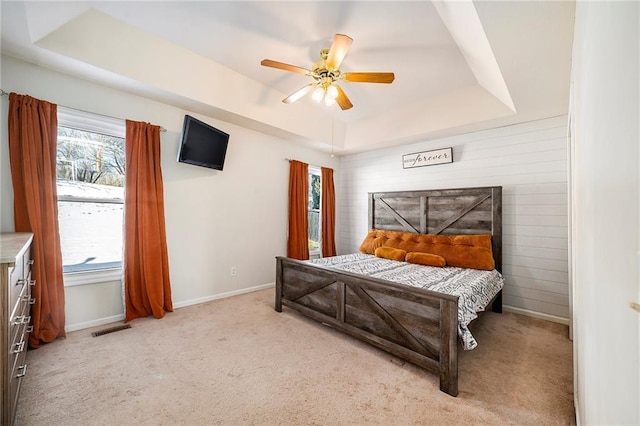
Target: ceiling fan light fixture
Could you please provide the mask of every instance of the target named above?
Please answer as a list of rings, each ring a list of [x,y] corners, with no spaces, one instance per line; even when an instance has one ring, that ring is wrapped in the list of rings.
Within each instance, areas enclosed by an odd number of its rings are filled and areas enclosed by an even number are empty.
[[[316,102],[320,102],[324,96],[324,89],[323,91],[322,87],[318,86],[314,91],[312,94],[312,99]]]
[[[313,82],[283,100],[287,104],[294,102],[308,93],[312,92],[311,98],[318,103],[324,99],[326,106],[337,104],[342,110],[349,110],[353,105],[344,91],[337,83],[343,81],[357,83],[381,83],[388,84],[392,83],[395,77],[393,73],[387,72],[357,72],[341,73],[340,68],[341,64],[354,40],[343,34],[335,34],[331,47],[320,51],[321,60],[313,64],[312,70],[268,59],[262,60],[261,65],[291,72],[300,73],[312,78]]]
[[[327,96],[334,100],[338,97],[338,90],[334,85],[330,85],[327,89]]]
[[[334,105],[336,102],[335,98],[334,98],[330,96],[325,96],[324,101],[325,105],[329,107]]]

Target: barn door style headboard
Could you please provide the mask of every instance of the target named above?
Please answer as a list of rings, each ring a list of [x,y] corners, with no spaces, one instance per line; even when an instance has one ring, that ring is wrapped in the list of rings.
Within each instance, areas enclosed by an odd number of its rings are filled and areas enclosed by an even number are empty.
[[[502,186],[487,187],[391,192],[381,192],[369,193],[369,229],[391,230],[419,234],[492,234],[492,248],[496,269],[502,272]]]

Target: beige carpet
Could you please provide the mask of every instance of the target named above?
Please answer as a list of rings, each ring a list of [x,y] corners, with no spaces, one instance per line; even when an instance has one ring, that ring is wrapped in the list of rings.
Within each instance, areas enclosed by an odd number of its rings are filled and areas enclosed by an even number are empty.
[[[17,425],[137,425],[282,424],[286,425],[425,424],[476,424],[561,425],[574,423],[571,344],[564,326],[517,315],[487,313],[471,325],[480,346],[469,352],[461,352],[459,359],[459,396],[454,398],[440,392],[436,375],[409,364],[403,364],[393,357],[286,309],[280,315],[273,310],[273,289],[262,291],[176,310],[161,320],[147,318],[132,321],[133,328],[97,337],[91,337],[92,329],[70,333],[68,337],[28,353],[28,373],[23,383],[17,417]]]

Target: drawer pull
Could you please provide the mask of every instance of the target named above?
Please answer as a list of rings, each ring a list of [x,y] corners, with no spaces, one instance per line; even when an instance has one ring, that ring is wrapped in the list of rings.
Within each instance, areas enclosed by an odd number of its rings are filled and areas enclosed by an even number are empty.
[[[30,286],[35,286],[36,280],[31,280],[30,278],[29,283]]]
[[[24,295],[22,301],[29,302],[27,303],[31,305],[35,304],[35,298],[30,298],[27,294],[25,297]]]
[[[33,265],[34,263],[34,259],[29,259],[28,261],[27,259],[27,264],[29,265]]]
[[[25,342],[24,340],[19,343],[14,344],[15,348],[16,347],[12,352],[15,354],[17,354],[23,351],[25,346]]]
[[[25,333],[29,333],[33,332],[34,328],[34,327],[35,326],[31,325],[29,326],[25,329]]]
[[[25,376],[27,371],[27,364],[26,364],[19,366],[17,369],[18,372],[15,377],[17,378],[21,378]]]
[[[24,279],[18,279],[15,284],[17,286],[23,286],[26,282],[26,280]]]
[[[15,318],[13,325],[22,325],[27,324],[30,322],[31,318],[31,316],[22,315]]]

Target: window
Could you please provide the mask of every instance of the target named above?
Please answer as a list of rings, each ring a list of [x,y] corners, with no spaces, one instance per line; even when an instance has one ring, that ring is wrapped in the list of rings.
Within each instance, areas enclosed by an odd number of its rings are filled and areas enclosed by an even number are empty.
[[[308,210],[309,244],[309,249],[310,255],[318,255],[320,252],[321,230],[320,212],[321,194],[321,177],[320,168],[313,166],[309,166],[309,203]]]
[[[124,121],[59,107],[58,113],[57,180],[58,204],[58,215],[65,282],[69,286],[67,274],[112,270],[116,272],[115,278],[120,276],[123,253],[123,222],[125,162],[124,139],[125,128]],[[95,279],[83,282],[95,282]]]

